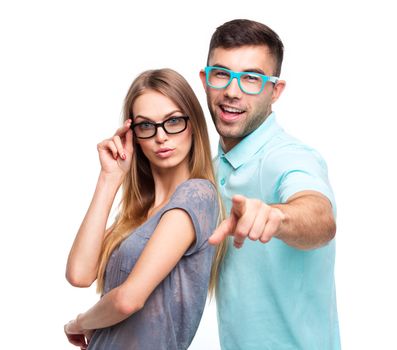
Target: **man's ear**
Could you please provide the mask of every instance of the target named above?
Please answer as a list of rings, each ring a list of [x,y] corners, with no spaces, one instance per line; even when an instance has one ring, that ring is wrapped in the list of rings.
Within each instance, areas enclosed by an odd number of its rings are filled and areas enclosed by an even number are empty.
[[[282,80],[278,80],[273,89],[272,98],[272,103],[275,103],[279,98],[284,90],[286,86],[286,81]]]
[[[200,70],[199,75],[203,85],[204,90],[206,90],[206,75],[204,70]]]

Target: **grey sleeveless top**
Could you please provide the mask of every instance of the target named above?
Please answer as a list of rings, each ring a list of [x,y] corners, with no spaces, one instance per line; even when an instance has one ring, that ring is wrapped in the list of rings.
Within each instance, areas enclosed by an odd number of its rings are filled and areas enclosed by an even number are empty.
[[[187,349],[196,333],[203,311],[206,299],[214,248],[208,244],[207,240],[216,226],[219,211],[216,190],[209,180],[192,179],[184,182],[178,186],[168,203],[147,221],[131,233],[112,254],[106,267],[104,294],[123,283],[133,268],[164,213],[175,208],[180,208],[187,212],[193,222],[196,236],[194,244],[187,250],[182,258],[171,272],[155,289],[147,300],[143,308],[123,321],[111,327],[96,330],[89,344],[88,350],[172,350]]]

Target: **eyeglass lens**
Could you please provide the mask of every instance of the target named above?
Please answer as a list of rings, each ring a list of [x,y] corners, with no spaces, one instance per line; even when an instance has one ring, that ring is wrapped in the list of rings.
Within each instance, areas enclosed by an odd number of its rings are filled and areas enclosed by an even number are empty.
[[[253,94],[260,92],[265,82],[263,77],[261,75],[253,73],[239,73],[238,79],[241,89],[245,92]],[[230,84],[232,77],[231,73],[227,69],[213,68],[208,71],[208,82],[212,87],[221,89],[226,87]]]
[[[174,134],[179,133],[185,130],[187,125],[188,117],[174,117],[168,119],[161,123],[154,123],[147,121],[143,122],[133,125],[135,133],[138,138],[149,138],[155,136],[158,127],[162,127],[166,133],[170,134]]]

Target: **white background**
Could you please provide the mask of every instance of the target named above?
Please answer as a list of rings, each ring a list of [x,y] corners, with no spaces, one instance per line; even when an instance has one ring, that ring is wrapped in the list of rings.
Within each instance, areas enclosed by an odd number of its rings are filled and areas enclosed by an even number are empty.
[[[397,252],[395,163],[396,75],[395,13],[389,1],[213,1],[209,4],[184,1],[29,1],[1,1],[0,10],[0,52],[1,248],[0,260],[2,337],[0,347],[18,349],[73,349],[63,334],[63,324],[98,300],[93,288],[82,290],[69,286],[64,277],[66,258],[73,239],[91,198],[99,168],[95,144],[113,133],[120,123],[123,98],[133,78],[144,69],[166,67],[174,68],[186,77],[198,95],[208,118],[213,151],[217,143],[217,137],[210,120],[198,73],[205,64],[210,36],[218,25],[233,18],[250,18],[270,25],[281,37],[285,45],[285,59],[281,76],[287,81],[287,89],[274,107],[280,122],[287,131],[318,149],[327,160],[330,178],[338,203],[336,282],[343,349],[395,349]],[[199,331],[190,349],[219,350],[214,303],[206,309]]]

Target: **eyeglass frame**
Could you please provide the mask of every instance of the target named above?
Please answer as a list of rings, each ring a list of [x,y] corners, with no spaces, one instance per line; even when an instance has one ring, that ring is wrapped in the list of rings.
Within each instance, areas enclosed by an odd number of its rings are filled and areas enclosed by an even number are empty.
[[[263,91],[266,84],[269,81],[276,84],[279,79],[279,77],[272,76],[268,76],[260,73],[247,71],[245,72],[236,72],[229,69],[223,67],[213,66],[206,66],[204,69],[206,77],[206,84],[210,87],[216,89],[224,89],[228,87],[231,83],[234,78],[236,78],[240,89],[243,92],[250,95],[259,95]],[[259,91],[254,93],[252,92],[247,92],[242,86],[240,80],[241,75],[245,75],[246,74],[251,74],[259,76],[262,78],[262,85]],[[212,69],[216,69],[224,71],[229,73],[230,77],[228,82],[225,86],[221,87],[217,87],[210,84],[209,79],[209,73]]]
[[[175,116],[173,117],[167,118],[167,119],[160,123],[156,123],[151,121],[145,121],[137,123],[132,123],[130,127],[132,130],[134,134],[134,136],[140,139],[148,139],[156,136],[158,128],[161,127],[164,131],[167,135],[168,134],[172,135],[181,133],[187,129],[188,122],[189,120],[189,116]],[[145,123],[150,123],[148,124],[154,125],[155,129],[153,130],[155,130],[153,135],[148,137],[138,137],[134,129],[137,126],[144,124]],[[175,118],[182,119],[185,121],[185,126],[181,131],[175,132],[168,132],[165,127],[165,123],[170,120],[173,119],[177,119]],[[129,118],[132,119],[132,118],[133,117]]]

